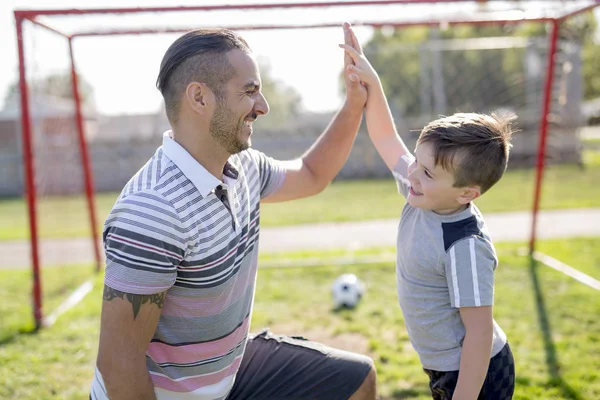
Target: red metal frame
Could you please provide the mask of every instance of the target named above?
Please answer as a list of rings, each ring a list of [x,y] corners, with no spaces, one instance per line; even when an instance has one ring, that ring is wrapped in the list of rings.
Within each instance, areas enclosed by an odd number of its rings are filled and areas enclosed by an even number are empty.
[[[466,2],[470,0],[384,0],[374,1],[356,0],[354,1],[340,1],[268,4],[254,4],[129,8],[29,10],[15,10],[19,66],[19,85],[21,96],[21,114],[24,164],[26,183],[26,195],[28,207],[33,275],[34,314],[37,327],[41,326],[43,316],[42,309],[38,246],[34,158],[32,142],[32,134],[23,40],[23,21],[28,20],[35,24],[69,39],[73,92],[76,109],[76,119],[85,179],[85,188],[88,199],[88,207],[94,239],[94,246],[97,268],[100,269],[100,255],[93,197],[93,178],[89,162],[77,77],[73,54],[72,39],[79,36],[117,35],[184,32],[194,28],[185,28],[167,29],[151,28],[135,30],[115,30],[103,32],[78,32],[68,35],[36,19],[39,16],[108,14],[128,14],[150,12],[169,12],[267,9],[333,7],[346,7],[366,5],[418,4],[437,3],[455,3]],[[532,22],[552,22],[552,28],[548,58],[548,72],[544,88],[543,115],[541,121],[536,169],[535,195],[532,212],[533,216],[530,240],[530,252],[534,252],[536,237],[537,219],[541,195],[549,112],[550,112],[554,65],[560,23],[573,16],[591,10],[600,5],[600,0],[594,0],[593,4],[557,17],[525,18],[510,20],[436,20],[413,22],[378,22],[366,23],[354,22],[355,25],[366,25],[374,27],[396,27],[448,25],[468,24],[475,25]],[[322,27],[339,26],[341,24],[240,26],[233,28],[237,30],[256,29],[302,29]]]
[[[583,8],[561,16],[557,19],[561,22],[568,19],[573,16],[592,10],[600,5],[600,0],[595,0],[594,4],[587,6]]]
[[[73,9],[31,10],[16,10],[24,18],[33,18],[44,15],[68,15],[111,14],[127,14],[145,12],[174,12],[197,11],[216,11],[239,10],[273,9],[290,8],[309,8],[363,6],[392,5],[397,4],[419,4],[471,2],[474,0],[375,0],[371,1],[367,0],[354,0],[350,1],[307,2],[301,3],[279,3],[220,5],[194,6],[152,7],[81,9]]]
[[[19,66],[19,86],[21,102],[21,117],[23,148],[23,152],[25,175],[25,192],[28,210],[32,264],[33,284],[32,292],[33,296],[33,300],[34,316],[36,324],[36,329],[41,326],[43,316],[42,311],[41,285],[38,246],[37,219],[35,177],[35,170],[33,153],[31,121],[30,116],[28,87],[26,77],[22,22],[23,18],[16,18],[16,25]]]
[[[71,38],[80,37],[103,36],[130,35],[172,33],[183,33],[197,28],[195,27],[188,27],[186,28],[147,29],[133,30],[124,29],[122,30],[110,30],[98,32],[93,31],[87,32],[80,32],[70,35]],[[553,18],[532,18],[528,19],[485,20],[453,21],[443,21],[444,25],[452,26],[455,25],[483,25],[506,24],[516,24],[526,22],[551,22],[556,20]],[[235,31],[250,30],[300,29],[323,28],[329,28],[340,27],[342,23],[328,23],[308,25],[242,25],[234,27]],[[350,22],[354,26],[366,26],[376,28],[388,27],[395,28],[404,28],[416,26],[439,26],[441,21],[421,21],[417,22],[400,22],[396,23],[390,22]]]
[[[543,108],[540,126],[540,130],[538,152],[536,164],[536,174],[531,232],[529,247],[529,253],[532,255],[535,249],[537,228],[537,223],[539,208],[541,197],[541,189],[545,164],[546,145],[552,96],[552,89],[555,65],[554,59],[556,55],[560,20],[556,20],[552,22],[552,27],[549,45],[549,50],[547,58],[547,70],[546,81],[544,87]]]
[[[64,37],[68,39],[70,37],[69,36],[62,32],[50,26],[35,19],[26,18],[22,18],[28,20],[33,23],[51,32],[59,35]]]
[[[74,101],[75,105],[76,123],[79,142],[81,159],[84,171],[84,180],[90,223],[92,231],[93,245],[95,256],[96,266],[96,270],[100,272],[101,266],[101,259],[99,245],[99,237],[97,229],[96,214],[95,210],[93,174],[91,170],[91,165],[85,133],[81,101],[79,93],[78,80],[74,58],[72,40],[70,37],[69,42],[69,50],[71,65],[72,88]]]

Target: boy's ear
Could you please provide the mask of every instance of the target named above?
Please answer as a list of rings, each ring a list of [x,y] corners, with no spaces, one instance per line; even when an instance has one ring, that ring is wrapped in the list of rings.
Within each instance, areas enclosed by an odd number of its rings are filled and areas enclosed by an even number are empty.
[[[467,187],[462,189],[462,192],[458,198],[458,202],[461,204],[467,204],[473,201],[478,198],[481,194],[481,190],[479,186],[469,186]]]

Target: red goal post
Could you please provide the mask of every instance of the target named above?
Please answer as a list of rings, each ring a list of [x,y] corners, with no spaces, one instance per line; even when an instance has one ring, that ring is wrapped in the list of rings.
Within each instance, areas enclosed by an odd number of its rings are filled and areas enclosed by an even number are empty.
[[[237,30],[305,29],[340,26],[345,20],[356,26],[398,29],[413,26],[439,26],[444,28],[455,25],[516,24],[527,22],[548,23],[551,29],[548,39],[547,72],[543,90],[542,112],[540,118],[535,188],[530,243],[530,250],[535,249],[536,227],[544,165],[554,72],[554,58],[556,54],[560,25],[566,19],[599,6],[600,0],[546,1],[522,1],[398,0],[352,1],[336,1],[214,5],[194,6],[79,9],[14,10],[18,46],[19,76],[22,145],[33,276],[33,300],[36,325],[41,326],[43,319],[42,310],[36,184],[35,148],[33,144],[32,111],[27,73],[26,43],[23,25],[31,23],[63,38],[68,43],[75,122],[91,231],[96,267],[100,269],[102,258],[99,245],[98,228],[94,206],[94,183],[87,144],[78,76],[73,53],[73,41],[95,36],[133,35],[183,32],[204,27],[225,27]],[[227,12],[244,11],[253,23],[235,22],[227,18]],[[300,12],[305,14],[302,24],[297,21]],[[210,15],[210,24],[199,22],[206,20],[205,15]],[[86,23],[95,20],[94,24]]]

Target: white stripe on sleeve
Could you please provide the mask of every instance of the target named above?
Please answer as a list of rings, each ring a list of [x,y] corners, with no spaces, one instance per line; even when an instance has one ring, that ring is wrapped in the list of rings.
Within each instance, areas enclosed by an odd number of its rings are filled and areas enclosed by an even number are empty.
[[[451,267],[452,281],[454,290],[455,300],[455,307],[458,308],[460,307],[460,296],[458,284],[457,273],[456,262],[455,249],[453,245],[450,250],[451,263]]]
[[[478,281],[477,266],[475,250],[475,245],[474,238],[468,239],[469,243],[470,254],[473,285],[475,305],[480,307],[481,303],[481,299],[479,289]]]

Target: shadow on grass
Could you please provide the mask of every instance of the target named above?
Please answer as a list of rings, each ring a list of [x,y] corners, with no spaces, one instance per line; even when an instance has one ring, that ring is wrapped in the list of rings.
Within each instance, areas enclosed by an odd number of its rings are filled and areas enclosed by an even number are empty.
[[[0,347],[10,343],[14,340],[21,335],[29,335],[37,333],[39,329],[32,325],[27,326],[19,328],[12,329],[8,331],[0,332]]]
[[[406,389],[400,389],[394,390],[391,397],[381,397],[381,400],[397,400],[414,398],[419,397],[425,395],[430,397],[430,391],[428,386],[423,386],[421,387],[412,388]]]
[[[583,397],[562,378],[560,372],[560,365],[557,357],[555,345],[552,338],[552,329],[549,321],[545,304],[544,295],[538,277],[537,269],[540,264],[530,256],[530,274],[534,292],[539,324],[542,331],[547,364],[550,376],[550,384],[560,389],[564,397],[568,399],[579,400],[583,400]]]

